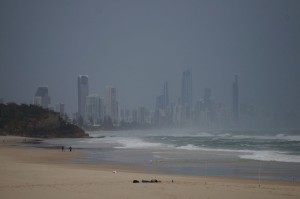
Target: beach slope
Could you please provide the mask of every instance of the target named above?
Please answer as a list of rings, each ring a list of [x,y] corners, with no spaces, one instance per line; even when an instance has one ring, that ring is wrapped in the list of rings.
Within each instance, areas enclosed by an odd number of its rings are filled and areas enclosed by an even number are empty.
[[[18,143],[24,141],[24,138],[4,136],[0,136],[1,140],[0,147],[0,193],[1,199],[8,199],[12,198],[17,199],[46,199],[63,198],[65,199],[124,198],[136,199],[141,198],[145,199],[160,198],[176,198],[235,199],[246,198],[265,199],[300,198],[300,184],[296,183],[281,181],[261,181],[260,187],[257,180],[222,178],[211,178],[154,174],[148,174],[140,170],[135,172],[134,168],[130,169],[115,164],[113,168],[106,165],[98,165],[72,164],[70,160],[80,155],[85,155],[80,152],[63,152],[57,149],[41,149],[18,146]],[[133,179],[141,181],[143,179],[147,180],[156,179],[161,180],[161,183],[132,183]],[[113,170],[117,170],[116,174]]]

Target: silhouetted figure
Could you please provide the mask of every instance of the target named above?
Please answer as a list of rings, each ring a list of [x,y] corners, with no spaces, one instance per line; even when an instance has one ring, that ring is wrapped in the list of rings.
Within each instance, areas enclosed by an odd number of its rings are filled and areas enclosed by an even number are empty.
[[[64,150],[64,146],[61,147],[62,153]]]
[[[69,149],[70,153],[72,151],[72,147],[70,145]]]

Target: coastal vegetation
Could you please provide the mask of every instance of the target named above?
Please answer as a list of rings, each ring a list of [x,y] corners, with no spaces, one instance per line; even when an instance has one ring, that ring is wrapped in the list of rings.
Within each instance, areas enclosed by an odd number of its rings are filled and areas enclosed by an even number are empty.
[[[65,137],[66,138],[87,137],[88,135],[82,129],[75,125],[69,123],[64,120],[59,114],[55,112],[35,105],[31,105],[23,104],[19,105],[15,103],[9,103],[7,104],[0,104],[0,134],[6,134],[11,135],[31,137],[44,138],[52,138],[57,137],[61,138]]]

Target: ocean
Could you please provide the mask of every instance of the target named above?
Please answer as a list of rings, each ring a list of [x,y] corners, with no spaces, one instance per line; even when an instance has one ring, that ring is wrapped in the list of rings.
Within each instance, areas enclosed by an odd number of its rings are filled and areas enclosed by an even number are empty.
[[[117,131],[102,131],[88,132],[92,138],[66,139],[48,139],[43,141],[40,146],[49,147],[72,146],[73,149],[78,149],[86,151],[86,155],[73,161],[79,163],[95,164],[100,163],[138,165],[151,172],[204,176],[221,176],[287,180],[300,181],[300,132],[294,131],[257,131],[253,132],[233,131],[203,131],[195,129],[162,129],[158,130],[139,130]]]

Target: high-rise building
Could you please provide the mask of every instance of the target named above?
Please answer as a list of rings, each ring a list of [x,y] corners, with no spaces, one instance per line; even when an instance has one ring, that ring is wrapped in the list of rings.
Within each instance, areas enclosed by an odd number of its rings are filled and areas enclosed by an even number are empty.
[[[36,105],[42,106],[44,108],[49,108],[50,102],[50,98],[48,92],[48,87],[46,86],[41,86],[40,88],[39,86],[36,92],[34,98],[34,102],[32,102]]]
[[[239,76],[235,75],[233,84],[232,85],[232,116],[233,122],[237,123],[239,120],[239,96],[238,81],[238,77]]]
[[[56,112],[60,114],[61,117],[64,117],[65,113],[65,104],[61,103],[59,104],[57,104],[56,107]]]
[[[204,108],[206,111],[210,111],[211,109],[211,89],[209,88],[205,88],[204,93]]]
[[[164,83],[163,92],[163,97],[164,95],[163,102],[163,108],[166,109],[169,105],[169,95],[168,82],[166,82]]]
[[[113,123],[118,123],[118,104],[116,96],[116,88],[112,87],[106,87],[106,92],[105,109],[105,115],[110,117],[112,119]]]
[[[125,109],[125,122],[129,122],[132,121],[132,118],[130,118],[130,110],[129,109]]]
[[[133,123],[137,123],[138,121],[138,111],[136,110],[132,110],[132,121]]]
[[[156,97],[156,109],[162,109],[163,105],[163,95],[160,95]]]
[[[169,104],[169,95],[168,86],[168,82],[165,82],[163,86],[162,93],[161,95],[157,96],[156,101],[156,107],[157,109],[161,109],[166,110],[168,108]]]
[[[189,69],[185,71],[184,71],[182,76],[181,87],[181,103],[183,106],[191,108],[193,104],[192,95],[192,74],[190,69]]]
[[[85,119],[86,123],[93,125],[96,124],[100,124],[100,120],[101,122],[104,118],[104,107],[103,100],[99,95],[95,94],[91,95],[88,95],[86,98],[86,110]]]
[[[145,107],[138,107],[137,118],[138,123],[141,124],[146,124],[147,120],[147,111]]]
[[[77,80],[78,86],[78,117],[81,117],[84,121],[85,112],[86,102],[86,98],[89,94],[89,90],[88,77],[87,75],[79,75],[78,78],[78,82]]]
[[[33,104],[38,106],[42,106],[42,98],[39,96],[34,96],[33,100]]]
[[[190,69],[183,71],[181,82],[181,103],[180,101],[181,106],[180,111],[181,109],[180,120],[183,125],[184,124],[188,123],[192,117],[193,100],[191,99],[193,98],[192,91],[192,74]]]

